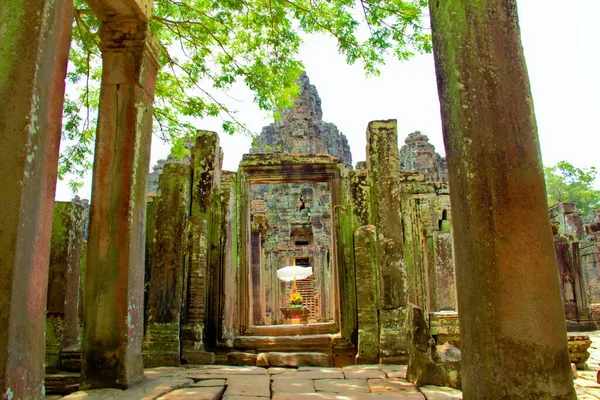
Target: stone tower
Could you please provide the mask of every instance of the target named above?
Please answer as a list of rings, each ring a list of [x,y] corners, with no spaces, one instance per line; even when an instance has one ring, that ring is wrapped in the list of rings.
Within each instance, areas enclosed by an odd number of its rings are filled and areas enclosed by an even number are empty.
[[[300,87],[300,93],[292,107],[286,109],[281,112],[281,121],[273,123],[263,128],[250,151],[252,153],[272,153],[327,154],[337,157],[350,168],[352,164],[352,158],[347,139],[334,124],[323,121],[322,116],[321,100],[314,85],[311,85],[308,76],[304,73],[297,79]]]
[[[446,159],[442,157],[435,151],[435,147],[429,143],[428,137],[417,131],[409,134],[405,141],[405,145],[400,148],[400,169],[407,171],[414,171],[426,174],[427,180],[431,182],[448,182],[448,173]]]

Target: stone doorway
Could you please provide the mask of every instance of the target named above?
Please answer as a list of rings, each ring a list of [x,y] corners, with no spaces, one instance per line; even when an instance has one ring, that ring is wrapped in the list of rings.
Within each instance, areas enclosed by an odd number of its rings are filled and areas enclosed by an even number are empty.
[[[338,159],[327,156],[263,155],[247,156],[240,166],[240,191],[248,197],[241,202],[245,211],[238,216],[242,230],[240,238],[247,244],[247,249],[240,248],[240,264],[240,274],[246,279],[239,284],[240,304],[247,303],[247,308],[239,312],[240,334],[245,335],[262,336],[328,334],[340,332],[340,287],[336,245],[336,231],[332,216],[334,207],[340,203],[340,172]],[[296,280],[296,286],[301,298],[302,307],[306,308],[307,318],[300,323],[292,322],[284,314],[290,304],[293,282],[284,282],[277,278],[277,270],[287,266],[311,266],[313,274],[306,278]]]

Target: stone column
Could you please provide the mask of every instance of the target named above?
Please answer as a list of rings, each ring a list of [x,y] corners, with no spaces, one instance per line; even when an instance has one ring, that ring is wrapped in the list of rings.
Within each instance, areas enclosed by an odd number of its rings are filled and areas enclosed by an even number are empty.
[[[251,297],[252,295],[252,309],[253,316],[252,321],[254,325],[264,325],[264,320],[263,305],[261,299],[261,287],[264,287],[262,280],[262,276],[261,272],[262,267],[261,262],[262,255],[261,242],[261,233],[258,231],[251,231],[250,256],[250,261],[252,288]]]
[[[148,173],[152,126],[152,111],[155,82],[159,66],[157,44],[150,36],[147,24],[131,18],[114,18],[103,21],[100,32],[103,66],[93,179],[84,312],[84,336],[82,346],[82,388],[111,387],[130,387],[143,379],[141,345],[143,334],[143,297],[146,197],[146,185]]]
[[[50,256],[47,298],[46,335],[46,369],[50,372],[58,372],[61,368],[60,352],[64,347],[78,343],[78,314],[80,278],[80,268],[83,234],[83,205],[71,202],[56,202],[54,208],[54,216],[52,226],[51,251]]]
[[[367,158],[368,180],[370,191],[371,212],[369,214],[370,224],[376,226],[379,237],[378,244],[380,248],[380,275],[381,295],[380,309],[393,309],[406,306],[408,287],[404,260],[403,231],[401,213],[401,203],[399,181],[399,159],[397,135],[397,124],[395,120],[369,122],[367,130]]]
[[[543,173],[533,106],[518,25],[516,0],[430,0],[437,78],[450,180],[459,315],[463,361],[463,395],[465,399],[543,398],[572,399],[576,397],[568,357],[566,333],[551,228],[549,224]]]
[[[377,234],[375,226],[361,226],[355,234],[356,291],[358,330],[358,352],[356,358],[356,364],[379,364],[379,314],[377,306],[380,288],[380,280],[377,261]]]
[[[66,71],[71,34],[72,2],[68,0],[15,0],[1,3],[0,11],[0,97],[2,104],[0,111],[0,185],[3,194],[0,212],[0,327],[0,397],[14,399],[43,398],[45,309],[52,217],[53,210]]]
[[[210,285],[209,266],[209,246],[211,235],[211,206],[213,202],[214,190],[220,183],[220,152],[218,136],[215,132],[201,130],[197,132],[195,145],[192,154],[191,216],[189,220],[189,265],[185,317],[185,322],[182,328],[182,361],[195,364],[206,364],[214,362],[214,353],[206,353],[206,327],[208,316],[207,304],[209,295],[208,290]]]
[[[171,163],[166,165],[159,181],[159,189],[156,204],[155,234],[153,239],[152,262],[148,292],[146,336],[143,347],[144,364],[145,368],[159,366],[180,366],[180,325],[182,318],[181,313],[183,306],[185,265],[187,253],[187,234],[186,230],[190,203],[190,166],[182,164]]]

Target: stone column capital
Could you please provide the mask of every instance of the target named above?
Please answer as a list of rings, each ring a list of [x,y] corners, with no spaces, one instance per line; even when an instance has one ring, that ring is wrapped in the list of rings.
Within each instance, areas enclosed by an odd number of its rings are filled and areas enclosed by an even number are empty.
[[[150,31],[147,23],[128,17],[116,17],[103,22],[100,31],[100,47],[104,60],[104,69],[105,77],[113,83],[128,83],[135,82],[145,87],[144,72],[150,72],[153,76],[162,66],[161,57],[166,51],[155,35]],[[129,71],[125,75],[124,71]]]

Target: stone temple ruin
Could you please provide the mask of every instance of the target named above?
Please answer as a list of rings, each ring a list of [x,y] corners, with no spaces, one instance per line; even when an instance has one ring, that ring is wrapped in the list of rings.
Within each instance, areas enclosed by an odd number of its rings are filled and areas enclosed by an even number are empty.
[[[347,139],[333,124],[322,121],[321,100],[305,74],[300,79],[301,94],[292,107],[283,112],[281,121],[265,127],[235,172],[220,169],[223,155],[216,132],[199,131],[184,160],[160,160],[154,169],[148,191],[146,221],[143,363],[145,368],[191,364],[215,364],[265,366],[313,365],[343,367],[356,364],[409,364],[408,378],[419,385],[434,384],[460,388],[460,334],[457,310],[452,217],[448,187],[446,162],[420,132],[410,133],[399,150],[395,120],[374,121],[367,127],[367,160],[353,166]],[[48,375],[46,382],[49,391],[66,392],[79,380],[81,350],[77,332],[82,330],[83,313],[80,293],[85,286],[84,214],[84,204],[77,202],[55,204],[50,269],[46,337],[46,365],[49,373],[67,370],[69,374]],[[598,222],[585,227],[569,202],[551,207],[565,313],[570,330],[596,329],[599,319],[597,263],[600,253]],[[586,336],[570,335],[571,360],[584,369],[590,343]],[[278,279],[278,270],[287,266],[311,267],[310,276],[292,281]],[[301,307],[290,306],[292,291],[300,294]]]
[[[465,398],[576,398],[570,362],[584,369],[590,343],[585,335],[567,335],[565,330],[596,328],[599,315],[600,218],[586,226],[568,202],[556,205],[548,213],[535,124],[514,4],[490,0],[477,7],[445,0],[429,3],[448,168],[421,133],[410,134],[403,149],[398,149],[396,121],[372,121],[367,128],[367,158],[353,169],[347,143],[334,125],[323,122],[319,99],[306,77],[301,78],[302,95],[280,122],[266,127],[235,172],[223,171],[217,134],[199,130],[188,162],[166,162],[156,168],[157,190],[148,196],[147,188],[155,83],[161,64],[161,45],[151,33],[152,0],[86,0],[98,21],[103,67],[87,242],[84,238],[87,205],[82,202],[53,203],[73,10],[71,1],[3,2],[0,11],[0,41],[7,54],[0,58],[0,183],[4,201],[0,213],[0,343],[0,393],[4,399],[42,399],[46,393],[68,393],[78,389],[104,389],[97,396],[140,398],[233,398],[251,393],[258,397],[295,398],[284,390],[296,385],[317,392],[349,394],[341,389],[397,397],[428,395],[428,385],[461,387]],[[448,11],[461,16],[460,23],[448,24]],[[489,18],[502,9],[504,18]],[[147,368],[182,365],[188,368]],[[278,366],[299,368],[284,372]]]

